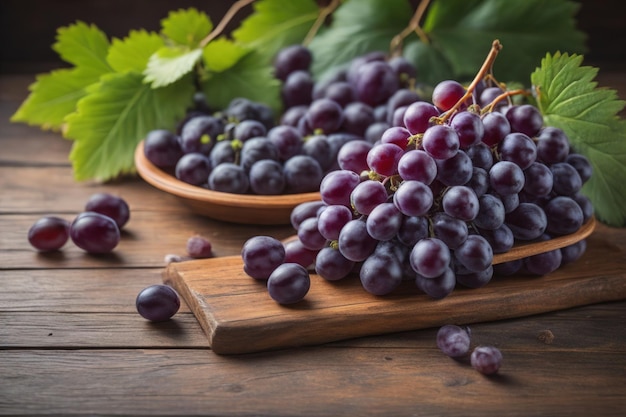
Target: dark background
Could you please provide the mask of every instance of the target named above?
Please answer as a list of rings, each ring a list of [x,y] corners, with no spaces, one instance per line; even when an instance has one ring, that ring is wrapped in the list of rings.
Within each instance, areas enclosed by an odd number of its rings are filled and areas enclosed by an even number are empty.
[[[56,28],[66,26],[78,20],[94,24],[110,37],[123,38],[132,29],[144,28],[150,31],[159,31],[161,19],[165,18],[169,11],[193,6],[210,14],[215,26],[232,3],[232,0],[0,0],[0,73],[41,72],[63,65],[51,47],[55,40]],[[621,0],[579,0],[581,7],[576,17],[579,29],[588,35],[585,63],[605,69],[626,69],[626,14]],[[248,6],[237,15],[236,19],[242,19],[253,9]],[[236,20],[228,28],[233,29],[238,24]]]

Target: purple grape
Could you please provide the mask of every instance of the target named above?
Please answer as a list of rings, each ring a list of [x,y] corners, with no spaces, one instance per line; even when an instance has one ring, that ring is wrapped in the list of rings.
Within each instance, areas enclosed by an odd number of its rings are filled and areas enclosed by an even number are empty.
[[[301,203],[295,206],[292,210],[290,214],[290,222],[293,228],[297,230],[302,222],[306,219],[312,217],[316,217],[322,208],[326,207],[326,203],[318,200],[313,201],[309,201]]]
[[[457,273],[456,276],[457,283],[469,288],[480,288],[484,286],[490,282],[492,278],[494,273],[494,269],[492,265],[491,265],[482,271],[472,271],[461,273]]]
[[[510,161],[518,165],[523,170],[535,162],[537,154],[536,146],[532,139],[523,133],[515,132],[509,134],[503,138],[498,147],[501,161]]]
[[[210,190],[237,194],[246,194],[249,188],[249,180],[246,173],[242,167],[233,163],[223,163],[214,167],[209,176],[208,181],[208,186]]]
[[[373,180],[365,180],[357,185],[353,190],[350,197],[351,206],[359,213],[365,215],[369,215],[375,207],[387,201],[388,195],[386,188],[381,182]]]
[[[243,266],[245,273],[257,280],[266,280],[275,269],[284,262],[285,256],[285,249],[282,243],[278,240],[270,236],[255,236],[248,239],[242,247],[241,254],[244,266]]]
[[[359,276],[362,286],[368,293],[380,296],[388,294],[397,288],[401,283],[403,279],[403,270],[398,259],[389,253],[372,253],[363,263],[359,271]]]
[[[458,247],[454,251],[455,259],[471,272],[480,272],[486,270],[491,264],[493,260],[493,251],[490,244],[483,236],[477,235],[469,235],[465,241]]]
[[[353,190],[361,181],[360,177],[357,173],[350,170],[341,169],[343,170],[332,171],[326,174],[321,182],[319,189],[322,200],[329,205],[334,205],[336,204],[350,207],[350,197]]]
[[[300,154],[302,147],[303,140],[297,129],[292,126],[282,124],[272,128],[268,131],[266,136],[269,141],[274,144],[278,152],[278,156],[281,161],[285,161],[294,156]]]
[[[564,235],[576,232],[583,225],[583,212],[580,206],[576,201],[569,197],[563,196],[557,196],[549,201],[543,208],[546,215],[547,221],[546,231],[553,235]]]
[[[87,252],[96,254],[109,253],[117,246],[120,240],[120,232],[118,226],[112,218],[99,213],[86,211],[79,214],[70,225],[70,237],[74,244]]]
[[[320,234],[328,240],[337,240],[341,230],[346,223],[353,219],[352,211],[344,205],[329,205],[318,216],[317,224]]]
[[[543,234],[547,226],[547,218],[545,213],[542,208],[533,203],[520,203],[517,208],[509,213],[505,217],[505,223],[511,230],[516,239],[527,241],[537,239]]]
[[[164,129],[157,129],[149,132],[144,143],[144,155],[151,163],[160,168],[173,168],[183,153],[180,145],[178,136],[174,134],[174,133]]]
[[[299,239],[306,248],[312,250],[319,250],[323,248],[326,244],[327,240],[320,232],[317,225],[318,221],[317,218],[312,217],[302,221],[297,231],[297,235]]]
[[[121,229],[128,223],[130,216],[130,210],[127,202],[121,197],[108,193],[95,193],[89,198],[85,206],[85,211],[92,211],[111,217],[116,223],[119,229]]]
[[[326,98],[322,98],[312,102],[305,116],[308,125],[313,132],[320,132],[326,134],[336,132],[342,125],[344,118],[344,111],[341,106],[334,101]]]
[[[180,299],[178,294],[172,287],[161,284],[156,284],[145,288],[136,296],[136,308],[139,314],[146,319],[155,322],[160,322],[168,320],[177,313],[180,307]]]
[[[504,205],[499,198],[491,194],[484,194],[478,198],[479,204],[479,210],[477,215],[473,222],[476,227],[483,229],[494,230],[500,227],[504,222],[506,216]]]
[[[503,357],[499,349],[492,346],[478,346],[472,351],[470,358],[471,366],[479,372],[485,375],[491,375],[497,373],[502,365]]]
[[[448,247],[442,240],[435,238],[426,238],[417,242],[410,252],[410,262],[413,269],[416,273],[425,278],[434,278],[443,274],[450,264],[451,258],[451,253]]]
[[[442,199],[442,206],[445,213],[453,217],[466,221],[471,221],[475,219],[479,211],[479,202],[478,198],[473,190],[466,186],[453,186],[448,188]]]
[[[327,135],[314,135],[307,138],[302,147],[302,154],[307,155],[315,159],[318,163],[323,171],[326,172],[334,162],[333,154],[331,150],[331,146],[327,139]]]
[[[458,152],[460,145],[458,134],[454,129],[446,125],[435,125],[426,130],[422,139],[422,145],[424,149],[429,155],[435,159],[447,159],[453,157]]]
[[[285,256],[284,263],[297,263],[301,265],[306,268],[310,268],[314,265],[318,251],[310,250],[304,247],[298,239],[294,239],[284,244]]]
[[[582,183],[585,184],[591,177],[593,172],[593,168],[588,158],[581,154],[572,153],[567,156],[565,163],[566,162],[575,168],[581,178]]]
[[[436,340],[437,347],[446,355],[453,358],[456,358],[464,356],[469,352],[470,346],[470,335],[468,329],[453,325],[448,324],[441,327],[440,328],[437,333]]]
[[[337,156],[337,162],[339,167],[344,170],[348,170],[360,174],[361,172],[369,170],[369,166],[367,160],[367,155],[374,146],[372,143],[360,140],[353,140],[344,144],[339,150]]]
[[[211,170],[211,160],[204,154],[197,152],[193,152],[184,155],[180,158],[175,168],[175,177],[186,183],[198,186],[206,184]]]
[[[549,167],[542,163],[536,162],[524,170],[525,182],[523,190],[527,193],[537,197],[546,197],[551,193],[553,186],[553,175]]]
[[[454,80],[445,80],[438,83],[435,87],[432,94],[432,102],[440,111],[448,111],[464,96],[466,92],[465,88],[458,82]]]
[[[353,102],[346,105],[343,112],[343,123],[341,127],[343,131],[363,137],[368,127],[375,122],[375,117],[373,108],[365,103],[357,102]]]
[[[273,65],[276,78],[284,81],[288,75],[297,70],[309,70],[313,58],[310,50],[306,47],[300,44],[287,46],[278,51],[278,52],[274,58]]]
[[[462,185],[466,184],[472,177],[473,173],[473,166],[470,158],[464,151],[460,150],[453,156],[447,159],[436,159],[437,173],[436,179],[447,186]]]
[[[354,87],[356,99],[371,106],[375,106],[384,103],[398,90],[399,86],[398,78],[391,67],[385,61],[372,61],[362,65],[359,69],[357,78]]]
[[[338,248],[344,257],[355,262],[360,262],[365,260],[375,249],[377,241],[368,234],[365,221],[360,219],[355,219],[348,222],[341,230],[338,241]]]
[[[536,137],[537,157],[538,159],[547,164],[553,164],[559,162],[564,162],[570,152],[570,145],[569,140],[565,133],[561,129],[553,127],[543,127]]]
[[[412,180],[407,180],[402,182],[396,191],[393,195],[393,202],[400,212],[407,216],[417,216],[417,217],[426,215],[431,208],[434,202],[434,197],[431,188],[421,182]]]
[[[213,256],[212,249],[212,245],[210,241],[204,237],[199,235],[195,235],[188,238],[186,245],[187,252],[190,257],[200,259],[209,258]]]
[[[367,232],[375,239],[381,241],[388,241],[395,237],[399,231],[402,225],[404,217],[402,213],[398,210],[394,204],[389,202],[379,204],[371,211],[366,220]]]
[[[309,72],[302,70],[296,70],[288,75],[281,87],[281,98],[284,105],[287,108],[303,105],[309,105],[312,100],[312,92],[314,84],[313,78]]]
[[[339,250],[331,247],[325,247],[319,251],[315,260],[315,270],[318,275],[329,281],[336,281],[344,278],[350,274],[354,267],[355,263],[354,261],[349,260],[343,256]]]
[[[459,137],[460,149],[466,149],[481,142],[484,135],[484,125],[479,115],[475,113],[467,111],[462,111],[455,114],[450,121],[450,126],[456,130]]]
[[[556,163],[550,166],[553,176],[553,192],[559,195],[571,196],[577,193],[581,190],[583,183],[579,173],[573,166],[566,162],[559,162],[561,163]]]
[[[37,220],[30,228],[28,232],[28,241],[33,247],[42,252],[53,251],[61,249],[69,239],[70,229],[70,222],[64,219],[54,216],[46,216]]]
[[[296,155],[285,162],[283,166],[286,183],[285,193],[300,193],[313,192],[319,190],[323,175],[323,171],[316,159],[306,155]]]
[[[410,150],[402,155],[398,162],[398,174],[405,180],[414,180],[419,181],[427,185],[431,184],[437,174],[437,165],[432,157],[422,150]]]
[[[464,243],[468,236],[469,230],[466,222],[448,215],[442,212],[437,212],[432,217],[432,225],[433,235],[445,243],[449,248],[454,250],[463,243]]]
[[[406,128],[413,134],[424,133],[429,127],[434,126],[430,119],[440,115],[440,111],[434,105],[424,101],[420,101],[409,105],[405,111],[403,121]]]
[[[180,146],[184,154],[185,153],[199,152],[208,155],[217,141],[218,137],[224,130],[224,124],[222,119],[207,115],[201,115],[192,118],[187,121],[182,128],[180,136]]]
[[[283,263],[272,272],[267,280],[267,287],[270,297],[279,304],[293,304],[303,300],[310,288],[311,283],[309,274],[306,268],[297,263]]]
[[[249,173],[249,181],[252,192],[259,195],[279,195],[283,193],[285,186],[285,180],[282,166],[279,162],[269,159],[265,159],[258,161],[251,166]]]
[[[314,91],[313,99],[327,98],[337,102],[341,106],[345,108],[348,104],[355,102],[355,93],[353,87],[347,81],[337,80],[330,83],[322,90],[318,90],[316,95]]]
[[[418,288],[433,299],[441,299],[452,293],[456,285],[456,279],[454,271],[448,266],[441,275],[433,278],[427,278],[419,274],[416,275],[415,281]]]
[[[524,171],[516,164],[509,161],[499,161],[493,165],[489,171],[489,178],[491,187],[500,195],[506,195],[517,194],[523,189],[525,182]]]
[[[398,165],[399,160],[403,153],[403,149],[400,147],[392,143],[381,143],[383,144],[376,145],[371,148],[367,155],[367,164],[372,171],[382,176],[390,176],[397,173]]]
[[[233,139],[236,139],[242,142],[245,142],[252,138],[262,137],[266,137],[267,129],[263,123],[259,121],[252,119],[247,119],[249,120],[244,120],[236,124],[233,131]]]
[[[513,132],[518,132],[523,133],[530,137],[533,137],[538,134],[543,125],[543,117],[540,112],[535,106],[528,104],[524,104],[520,105],[513,105],[506,111],[505,116],[509,122]]]
[[[482,116],[483,126],[484,128],[483,143],[490,147],[499,144],[505,136],[511,133],[511,127],[509,122],[503,114],[498,112],[490,112]]]

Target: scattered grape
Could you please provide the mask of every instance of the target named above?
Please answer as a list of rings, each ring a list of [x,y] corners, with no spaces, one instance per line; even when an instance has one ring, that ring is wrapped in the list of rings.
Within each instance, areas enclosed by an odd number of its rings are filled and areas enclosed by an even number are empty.
[[[96,254],[109,253],[116,247],[120,240],[120,232],[118,226],[112,218],[96,212],[81,212],[73,221],[70,226],[70,237],[74,244],[87,252]]]
[[[446,355],[453,358],[456,358],[464,356],[469,352],[470,346],[470,335],[468,329],[453,325],[448,324],[441,327],[438,331],[436,337],[436,343],[438,348]]]
[[[36,221],[30,228],[28,232],[28,241],[33,247],[42,252],[53,251],[61,249],[69,239],[70,227],[70,222],[64,219],[54,216],[45,216]]]
[[[172,287],[161,284],[156,284],[145,288],[139,293],[136,299],[136,308],[139,314],[146,319],[155,322],[160,322],[168,320],[176,314],[180,307],[180,299],[178,294]]]
[[[491,346],[479,346],[474,349],[470,357],[472,367],[482,374],[491,375],[498,372],[502,364],[503,356],[498,348]]]

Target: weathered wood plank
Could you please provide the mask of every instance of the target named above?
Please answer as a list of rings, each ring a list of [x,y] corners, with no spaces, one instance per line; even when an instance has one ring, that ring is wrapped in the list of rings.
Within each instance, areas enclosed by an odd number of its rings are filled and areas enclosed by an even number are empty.
[[[66,351],[44,350],[4,350],[0,364],[0,413],[22,415],[74,414],[105,415],[145,415],[147,410],[166,415],[273,416],[404,416],[427,415],[465,416],[517,416],[542,415],[559,416],[620,415],[626,406],[626,398],[623,391],[624,368],[605,364],[621,362],[624,353],[550,352],[541,349],[531,352],[505,350],[501,374],[493,378],[485,378],[465,363],[446,358],[432,345],[429,349],[375,349],[311,348],[233,357],[220,357],[207,350],[76,350]]]

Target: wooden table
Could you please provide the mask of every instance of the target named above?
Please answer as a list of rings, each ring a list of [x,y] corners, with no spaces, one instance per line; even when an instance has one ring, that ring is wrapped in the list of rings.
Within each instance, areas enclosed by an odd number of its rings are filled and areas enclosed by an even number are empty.
[[[199,232],[212,240],[215,256],[236,255],[245,239],[261,233],[283,238],[292,234],[290,227],[256,227],[226,224],[192,215],[185,206],[137,178],[104,185],[74,182],[67,158],[71,143],[57,135],[7,121],[27,94],[33,75],[3,75],[0,84],[0,415],[115,415],[310,416],[442,416],[618,416],[626,412],[626,301],[590,305],[523,318],[472,325],[474,340],[500,347],[505,359],[500,374],[488,379],[472,369],[466,362],[447,359],[435,346],[436,328],[342,341],[316,346],[241,355],[220,356],[211,351],[197,320],[186,305],[168,322],[153,325],[139,316],[133,304],[140,289],[161,282],[165,254],[184,254],[187,237]],[[43,215],[53,214],[70,219],[81,211],[89,195],[102,190],[118,194],[130,202],[131,218],[121,243],[111,256],[90,256],[69,244],[60,252],[49,255],[39,254],[28,245],[27,232],[31,224]],[[600,82],[626,93],[626,73],[601,74]],[[615,245],[626,246],[626,229],[609,231]],[[545,343],[538,336],[549,329],[555,337],[552,343]]]

